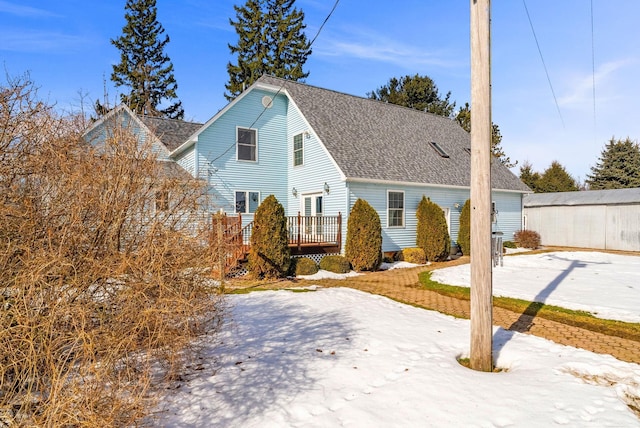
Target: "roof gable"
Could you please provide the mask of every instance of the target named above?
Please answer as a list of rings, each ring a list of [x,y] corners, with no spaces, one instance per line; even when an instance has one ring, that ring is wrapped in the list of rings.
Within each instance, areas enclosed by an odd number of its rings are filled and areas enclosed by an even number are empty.
[[[146,127],[158,140],[164,144],[169,151],[172,151],[188,140],[189,137],[202,127],[202,123],[190,122],[180,120],[148,116],[144,116],[139,119],[144,123]]]
[[[138,116],[129,108],[124,104],[120,104],[90,126],[84,133],[85,136],[105,125],[110,120],[116,117],[120,114],[124,114],[132,119],[141,130],[151,137],[153,143],[159,142],[168,152],[172,151],[183,143],[203,125],[198,123],[166,118],[146,116]]]
[[[391,104],[263,75],[254,85],[279,89],[290,97],[306,119],[348,180],[368,180],[470,187],[471,182],[470,165],[470,154],[464,149],[470,147],[470,135],[452,119]],[[496,160],[492,165],[492,188],[525,192],[531,192],[511,171]],[[445,158],[430,146],[431,141],[436,143],[450,156]]]

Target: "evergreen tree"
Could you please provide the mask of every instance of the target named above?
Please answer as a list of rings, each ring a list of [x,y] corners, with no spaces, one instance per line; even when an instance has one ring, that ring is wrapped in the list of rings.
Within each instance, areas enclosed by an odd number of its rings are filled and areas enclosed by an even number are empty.
[[[254,223],[251,238],[251,245],[248,257],[250,271],[254,277],[272,279],[285,276],[291,264],[286,217],[283,206],[279,202],[274,195],[269,195],[258,207],[254,215]]]
[[[306,27],[304,23],[304,12],[294,7],[295,0],[247,0],[243,6],[234,6],[236,13],[236,20],[229,19],[239,37],[236,45],[228,45],[230,50],[237,58],[235,63],[228,62],[229,81],[225,86],[226,90],[225,97],[231,101],[262,75],[268,74],[295,81],[308,77],[309,72],[303,72],[303,66],[311,52],[310,44],[303,31]]]
[[[379,215],[371,205],[363,199],[357,199],[350,213],[348,220],[345,256],[351,264],[354,270],[361,271],[374,271],[379,267],[382,261],[382,230]]]
[[[413,76],[407,75],[399,79],[394,77],[389,80],[387,84],[374,91],[366,94],[369,98],[428,112],[447,117],[451,117],[455,107],[455,102],[450,101],[451,92],[449,92],[442,98],[439,93],[438,89],[432,79],[427,76],[421,76],[417,74]]]
[[[185,114],[180,101],[176,101],[163,110],[159,108],[163,100],[176,100],[177,85],[173,72],[173,65],[163,50],[170,40],[168,35],[163,35],[165,30],[157,20],[156,0],[127,0],[125,7],[126,24],[120,37],[116,39],[111,39],[111,43],[121,51],[120,63],[113,65],[113,72],[111,78],[116,87],[124,86],[130,88],[129,94],[120,94],[121,101],[133,110],[136,114],[182,119]]]
[[[591,190],[610,189],[633,188],[640,187],[640,148],[638,143],[631,141],[628,137],[624,140],[616,140],[613,138],[607,143],[601,154],[599,161],[595,166],[591,167],[591,174],[587,176],[586,182]]]
[[[416,213],[417,219],[417,228],[416,245],[424,250],[427,261],[446,261],[450,252],[450,238],[448,232],[448,228],[443,210],[435,203],[424,195],[419,203]]]
[[[458,238],[457,243],[463,255],[470,255],[470,232],[471,227],[470,212],[471,212],[470,201],[471,200],[467,199],[464,204],[460,214],[459,221],[459,225]]]
[[[502,137],[498,125],[492,123],[492,136],[491,147],[493,156],[508,168],[516,167],[518,161],[512,162],[510,158],[505,153],[501,145]],[[456,116],[456,120],[464,130],[470,133],[471,131],[471,112],[469,103],[465,103],[465,106],[459,110]]]
[[[540,174],[533,171],[531,163],[525,161],[520,168],[520,173],[519,177],[521,181],[525,184],[532,190],[535,192],[537,191],[537,184],[540,179]]]
[[[576,180],[572,177],[558,161],[553,161],[549,168],[544,171],[537,183],[536,192],[544,193],[553,192],[560,192],[575,191],[579,190]]]

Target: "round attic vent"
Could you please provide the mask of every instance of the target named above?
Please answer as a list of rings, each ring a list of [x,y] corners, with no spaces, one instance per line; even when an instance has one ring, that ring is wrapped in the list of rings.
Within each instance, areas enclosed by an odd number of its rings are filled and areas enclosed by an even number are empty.
[[[268,96],[264,95],[262,99],[262,105],[266,108],[271,108],[273,105],[272,98]]]

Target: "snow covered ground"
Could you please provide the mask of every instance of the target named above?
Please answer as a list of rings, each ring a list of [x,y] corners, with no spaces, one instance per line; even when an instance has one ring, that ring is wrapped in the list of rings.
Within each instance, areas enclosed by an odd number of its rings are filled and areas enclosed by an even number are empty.
[[[539,427],[560,426],[583,427],[623,427],[640,426],[640,420],[627,405],[640,406],[640,365],[622,362],[612,357],[556,344],[540,338],[499,329],[494,330],[494,360],[505,371],[498,373],[482,373],[463,368],[455,358],[469,356],[469,322],[402,304],[382,297],[344,288],[318,289],[309,292],[271,291],[229,296],[229,320],[215,340],[203,340],[202,354],[205,364],[186,376],[179,388],[167,391],[154,424],[171,427],[424,427]],[[578,263],[589,266],[608,259],[617,267],[612,271],[602,270],[578,281],[591,287],[595,277],[608,288],[614,281],[607,277],[633,270],[637,259],[609,259],[604,255],[588,257],[579,252]],[[539,255],[505,258],[505,269],[519,257],[533,257],[543,264],[546,260]],[[599,302],[602,307],[611,294],[605,292]],[[554,257],[573,259],[566,253],[557,253]],[[569,276],[570,272],[554,288],[552,295]],[[543,290],[552,282],[541,278]],[[573,265],[571,271],[584,268]]]
[[[493,269],[493,295],[513,297],[559,306],[570,309],[590,311],[595,317],[640,323],[640,257],[596,252],[552,252],[552,253],[517,255],[503,258],[503,266],[498,266]],[[470,266],[467,264],[434,271],[431,278],[444,284],[466,286],[470,286]]]

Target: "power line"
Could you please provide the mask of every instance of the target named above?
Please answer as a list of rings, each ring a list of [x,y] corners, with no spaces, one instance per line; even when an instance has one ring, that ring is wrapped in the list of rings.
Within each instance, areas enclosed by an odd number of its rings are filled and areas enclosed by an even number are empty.
[[[523,0],[523,4],[526,12],[537,48],[544,68],[550,89],[560,118],[564,129],[565,126],[564,121],[558,103],[552,84],[543,56],[537,37],[535,31],[525,0]]]
[[[311,48],[316,40],[320,34],[325,25],[328,21],[336,9],[338,5],[340,0],[336,0],[331,10],[322,23],[311,41],[309,45],[309,49]],[[227,153],[238,144],[236,140],[233,144],[218,156],[212,160],[208,162],[210,166],[214,162],[219,159]],[[255,124],[271,105],[267,104],[267,106],[263,106],[263,108],[261,112],[251,124],[248,128],[252,128]],[[282,82],[272,99],[274,99],[277,97],[284,87],[285,82]]]
[[[593,0],[590,1],[591,23],[591,47],[592,53],[592,83],[593,109],[594,131],[594,142],[596,142],[597,121],[596,110],[596,90],[595,67],[595,60],[594,23]]]

